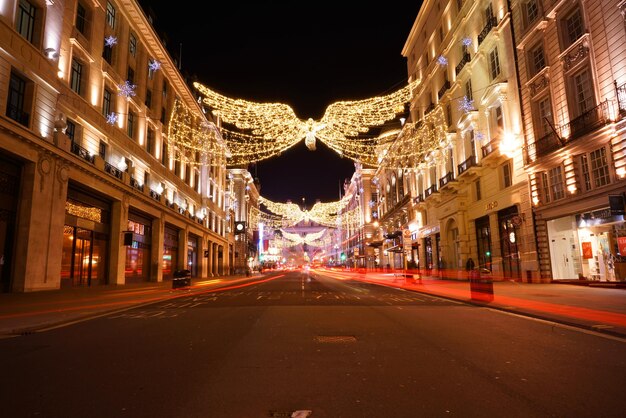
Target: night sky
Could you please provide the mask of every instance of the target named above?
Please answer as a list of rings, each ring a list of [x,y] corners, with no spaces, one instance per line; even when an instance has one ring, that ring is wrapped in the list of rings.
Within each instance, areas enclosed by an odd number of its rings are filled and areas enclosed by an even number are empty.
[[[272,1],[242,2],[171,2],[146,0],[141,4],[150,4],[156,16],[154,27],[167,35],[169,50],[178,50],[182,43],[182,72],[195,75],[200,82],[225,95],[260,102],[280,101],[289,104],[300,119],[320,118],[328,105],[336,101],[362,99],[391,92],[405,85],[407,81],[406,61],[401,52],[420,7],[421,1],[367,2],[293,2],[285,3]],[[339,156],[317,140],[317,151],[309,151],[302,141],[280,156],[249,166],[251,173],[260,180],[262,196],[281,203],[289,199],[300,204],[305,197],[308,207],[318,199],[324,202],[338,200],[340,184],[354,173],[354,161]]]

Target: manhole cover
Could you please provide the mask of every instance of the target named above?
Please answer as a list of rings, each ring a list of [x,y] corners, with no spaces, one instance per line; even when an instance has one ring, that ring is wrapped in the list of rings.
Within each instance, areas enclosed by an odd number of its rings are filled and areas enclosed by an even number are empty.
[[[321,343],[343,343],[356,342],[356,337],[352,336],[316,336],[314,341]]]

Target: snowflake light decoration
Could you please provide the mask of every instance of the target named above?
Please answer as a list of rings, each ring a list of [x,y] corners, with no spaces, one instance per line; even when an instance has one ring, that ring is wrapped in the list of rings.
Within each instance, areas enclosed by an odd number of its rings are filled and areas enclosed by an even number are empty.
[[[442,66],[447,66],[448,64],[448,60],[442,55],[440,55],[437,59],[438,64]]]
[[[465,113],[475,110],[474,103],[474,101],[466,96],[465,96],[460,100],[459,105],[459,110]]]
[[[484,138],[484,134],[481,132],[476,132],[474,135],[474,139],[477,141],[482,141]]]
[[[118,114],[114,112],[110,112],[106,117],[107,123],[111,125],[113,125],[117,122],[118,118]]]
[[[469,37],[464,37],[461,42],[463,46],[468,47],[472,45],[473,43],[471,38]]]
[[[136,85],[132,84],[127,80],[123,83],[125,84],[118,85],[119,91],[118,95],[123,96],[125,96],[129,101],[131,97],[136,96],[136,92],[135,91]]]
[[[149,63],[149,69],[152,71],[158,71],[161,67],[161,63],[157,60],[151,60]]]
[[[118,41],[116,37],[111,35],[105,38],[105,45],[109,47],[111,47],[115,45]]]

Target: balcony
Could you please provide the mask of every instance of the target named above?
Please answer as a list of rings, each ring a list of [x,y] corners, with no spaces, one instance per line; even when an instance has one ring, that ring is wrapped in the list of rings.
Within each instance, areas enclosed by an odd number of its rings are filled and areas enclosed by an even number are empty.
[[[458,172],[458,178],[460,179],[465,176],[469,177],[478,172],[479,171],[479,167],[477,163],[475,154],[471,156],[457,166]]]
[[[426,199],[436,193],[437,193],[437,186],[438,185],[434,184],[425,190],[424,195],[424,199]]]
[[[465,51],[461,60],[458,64],[455,69],[455,73],[457,76],[461,72],[465,65],[471,61],[471,57],[469,53]]]
[[[123,179],[123,172],[109,163],[105,161],[104,168],[105,172],[121,180]]]
[[[527,148],[530,153],[534,150],[535,159],[541,158],[562,147],[564,144],[560,137],[554,131],[550,131],[550,132],[537,139],[533,144],[529,144]]]
[[[424,196],[420,193],[414,199],[414,204],[418,205],[425,202],[425,200]]]
[[[424,114],[425,115],[432,111],[433,109],[434,111],[435,105],[434,103],[430,103],[426,108]]]
[[[497,19],[495,16],[491,16],[487,21],[486,25],[478,36],[478,43],[479,47],[480,45],[489,34],[493,28],[497,26],[498,22],[497,23]]]
[[[90,154],[90,152],[76,143],[72,141],[71,148],[71,152],[76,155],[89,162],[93,164],[95,160],[95,156]]]
[[[569,132],[567,139],[568,142],[580,137],[594,130],[602,127],[611,122],[608,111],[608,101],[601,103],[601,104],[573,119],[567,124],[560,127],[561,136],[565,136],[564,133]]]
[[[132,187],[142,192],[144,191],[144,185],[139,183],[136,179],[131,177],[130,183]]]
[[[160,202],[161,198],[161,194],[160,194],[155,191],[151,189],[150,190],[150,197],[155,200]]]
[[[450,83],[449,80],[445,80],[445,81],[438,93],[438,99],[441,99],[446,92],[450,87]]]
[[[443,192],[444,191],[452,191],[456,190],[458,185],[455,179],[453,171],[449,171],[446,175],[439,179],[439,186],[440,186],[439,190]]]
[[[6,116],[24,126],[28,127],[30,115],[19,108],[9,104],[7,105]]]

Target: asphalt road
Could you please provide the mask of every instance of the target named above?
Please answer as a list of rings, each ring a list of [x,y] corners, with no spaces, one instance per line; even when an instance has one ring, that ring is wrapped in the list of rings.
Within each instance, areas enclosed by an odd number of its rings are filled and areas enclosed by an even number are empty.
[[[217,417],[221,418],[284,417],[494,417],[621,417],[626,409],[626,341],[425,295],[366,283],[294,272],[267,276],[265,280],[144,306],[49,331],[0,341],[0,417]]]

